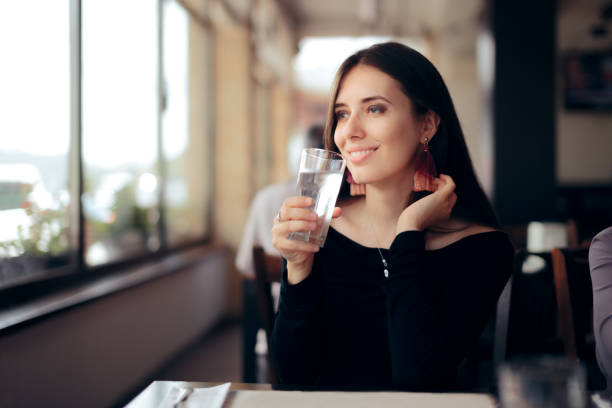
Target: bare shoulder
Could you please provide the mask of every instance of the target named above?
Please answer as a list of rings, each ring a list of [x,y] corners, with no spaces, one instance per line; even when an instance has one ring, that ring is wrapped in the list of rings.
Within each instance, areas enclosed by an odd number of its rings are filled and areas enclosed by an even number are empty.
[[[440,232],[435,231],[433,232],[427,232],[426,237],[426,250],[435,250],[443,248],[470,236],[478,234],[496,231],[496,229],[490,227],[469,222],[455,220],[451,220],[448,224],[448,231]]]

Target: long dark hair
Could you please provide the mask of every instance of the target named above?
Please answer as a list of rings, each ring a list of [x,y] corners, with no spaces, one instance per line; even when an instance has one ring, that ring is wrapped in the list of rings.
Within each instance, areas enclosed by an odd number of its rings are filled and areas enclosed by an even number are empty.
[[[334,135],[337,123],[334,108],[342,80],[356,65],[366,65],[374,67],[394,78],[411,101],[417,116],[422,116],[430,110],[438,114],[440,121],[437,131],[429,144],[438,172],[451,176],[456,184],[456,193],[458,198],[451,215],[473,222],[499,229],[499,223],[491,205],[483,191],[475,175],[462,130],[449,92],[440,74],[431,62],[416,50],[395,42],[387,42],[374,45],[357,52],[345,60],[337,72],[332,89],[324,137],[326,149],[340,152],[334,142]],[[348,185],[345,177],[341,188],[340,199],[348,197]]]

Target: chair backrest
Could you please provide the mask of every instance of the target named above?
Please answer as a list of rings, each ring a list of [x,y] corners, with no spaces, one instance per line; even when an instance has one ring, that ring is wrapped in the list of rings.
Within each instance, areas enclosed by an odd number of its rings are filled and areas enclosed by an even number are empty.
[[[280,257],[266,254],[261,246],[257,246],[253,248],[253,255],[256,279],[256,293],[259,316],[266,334],[266,338],[268,346],[271,344],[272,333],[274,322],[274,301],[271,290],[271,282],[280,282],[282,267],[282,260]],[[268,347],[269,375],[269,379],[271,383],[276,383],[277,378],[272,360],[270,347]]]
[[[566,356],[570,358],[584,357],[587,346],[587,340],[591,340],[593,335],[592,324],[592,307],[593,303],[592,294],[592,286],[588,261],[588,249],[569,250],[556,248],[551,251],[558,307],[559,330],[563,341]]]
[[[595,345],[593,329],[593,292],[588,257],[588,248],[574,250],[566,249],[552,249],[552,258],[558,307],[559,331],[563,341],[565,354],[569,359],[578,359],[585,365],[589,389],[596,390],[603,388],[605,380],[597,363],[595,353]]]
[[[511,282],[498,302],[498,336],[496,355],[498,360],[520,356],[543,354],[563,354],[563,346],[558,332],[557,315],[557,307],[550,252],[538,253],[531,253],[524,250],[520,250],[515,254],[513,271]],[[499,346],[505,337],[504,348]]]

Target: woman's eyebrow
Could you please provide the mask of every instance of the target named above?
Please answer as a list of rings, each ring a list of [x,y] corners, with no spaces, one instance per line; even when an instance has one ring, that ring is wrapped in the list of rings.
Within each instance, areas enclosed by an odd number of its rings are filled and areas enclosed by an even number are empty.
[[[391,101],[384,97],[379,95],[375,95],[377,96],[373,96],[362,99],[362,103],[370,102],[374,100],[380,99],[385,101],[391,104]]]
[[[361,100],[361,103],[365,103],[370,102],[376,100],[383,100],[390,104],[392,104],[392,102],[386,98],[382,96],[378,95],[373,96],[367,97]],[[340,107],[345,107],[346,105],[345,103],[341,102],[334,104],[334,109],[336,109]]]

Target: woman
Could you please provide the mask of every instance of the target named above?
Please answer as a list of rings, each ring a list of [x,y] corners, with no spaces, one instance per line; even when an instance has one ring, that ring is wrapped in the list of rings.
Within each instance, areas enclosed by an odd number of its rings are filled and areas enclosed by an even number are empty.
[[[327,148],[337,151],[346,159],[351,181],[365,190],[365,195],[346,198],[346,181],[324,246],[320,249],[313,245],[287,239],[290,232],[316,228],[316,215],[306,208],[313,203],[306,197],[291,197],[284,202],[273,228],[274,245],[287,261],[281,284],[281,298],[274,329],[272,350],[281,383],[329,388],[396,388],[414,390],[436,390],[452,388],[457,367],[476,343],[511,272],[513,249],[506,235],[499,231],[495,215],[476,179],[450,95],[437,70],[426,58],[411,48],[392,42],[372,46],[349,57],[339,69],[332,92],[328,120],[324,136]],[[431,153],[440,177],[423,165]],[[434,192],[424,197],[415,191],[424,187]]]

